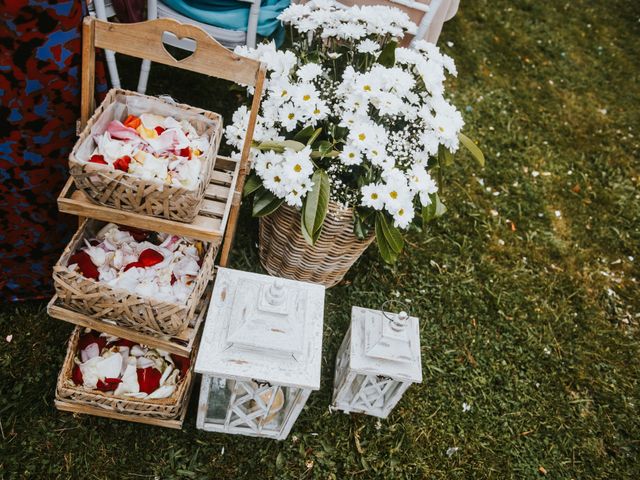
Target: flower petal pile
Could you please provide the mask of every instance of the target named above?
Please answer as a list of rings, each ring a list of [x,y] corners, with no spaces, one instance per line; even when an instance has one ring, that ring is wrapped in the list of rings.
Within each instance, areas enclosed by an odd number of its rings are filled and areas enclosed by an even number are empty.
[[[141,296],[174,303],[185,303],[195,286],[195,279],[199,275],[204,247],[202,243],[174,235],[155,233],[109,223],[98,232],[95,238],[85,240],[83,246],[71,256],[67,264],[68,268],[96,281],[103,282],[112,287],[126,290]]]
[[[70,381],[77,386],[81,386],[87,390],[97,390],[119,396],[147,399],[157,399],[170,397],[175,391],[179,382],[185,378],[190,366],[190,359],[158,349],[152,349],[134,342],[87,329],[80,337],[75,362]]]
[[[183,188],[194,189],[197,185],[205,155],[209,148],[209,141],[205,135],[200,136],[194,127],[186,120],[178,121],[172,117],[166,117],[149,113],[145,113],[139,116],[129,115],[124,121],[114,120],[109,123],[105,132],[94,137],[97,146],[86,162],[94,164],[102,165],[134,175],[143,179]]]

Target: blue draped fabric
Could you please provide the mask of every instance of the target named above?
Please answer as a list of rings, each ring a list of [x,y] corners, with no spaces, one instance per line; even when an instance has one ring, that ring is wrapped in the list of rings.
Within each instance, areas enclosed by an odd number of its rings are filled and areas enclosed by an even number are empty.
[[[250,3],[236,0],[162,0],[164,4],[183,15],[203,23],[230,30],[247,31]],[[289,6],[291,0],[263,0],[261,4],[257,32],[262,37],[275,37],[278,44],[284,40],[284,31],[280,22],[276,17]]]

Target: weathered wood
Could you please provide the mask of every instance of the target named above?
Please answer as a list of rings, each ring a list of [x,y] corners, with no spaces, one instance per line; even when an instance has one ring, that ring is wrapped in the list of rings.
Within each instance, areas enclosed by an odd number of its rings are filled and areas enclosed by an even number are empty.
[[[95,32],[95,46],[138,58],[146,59],[162,64],[228,80],[236,83],[253,86],[258,82],[258,72],[260,68],[260,62],[235,54],[221,45],[201,28],[190,24],[183,24],[169,17],[137,23],[118,24],[93,19]],[[172,33],[179,38],[190,38],[196,41],[195,52],[182,60],[177,60],[167,50],[162,40],[164,32]]]
[[[81,404],[77,404],[66,402],[61,400],[55,399],[54,403],[58,410],[78,414],[85,414],[107,418],[132,422],[181,430],[188,409],[184,408],[179,418],[172,420],[135,416],[105,410]],[[188,404],[188,398],[186,403]]]
[[[233,197],[233,202],[229,214],[229,228],[227,229],[220,257],[220,265],[224,267],[227,265],[231,248],[233,244],[240,208],[245,180],[250,170],[250,153],[252,140],[260,105],[266,72],[266,67],[261,66],[258,73],[249,119],[248,126],[241,154],[240,168],[235,187],[235,193]]]
[[[311,391],[319,389],[320,381],[324,303],[324,286],[275,278],[269,276],[223,268],[218,268],[211,302],[195,367],[196,371],[204,375],[200,395],[197,424],[198,429],[278,439],[285,439],[300,413]],[[213,390],[224,396],[226,408],[209,417],[207,405]]]

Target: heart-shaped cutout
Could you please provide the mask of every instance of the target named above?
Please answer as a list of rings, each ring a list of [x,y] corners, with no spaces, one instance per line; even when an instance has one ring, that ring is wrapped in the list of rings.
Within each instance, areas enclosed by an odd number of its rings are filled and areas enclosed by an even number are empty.
[[[162,35],[162,41],[165,51],[178,62],[184,61],[195,53],[197,47],[197,43],[195,39],[188,37],[180,37],[173,33],[165,30]]]

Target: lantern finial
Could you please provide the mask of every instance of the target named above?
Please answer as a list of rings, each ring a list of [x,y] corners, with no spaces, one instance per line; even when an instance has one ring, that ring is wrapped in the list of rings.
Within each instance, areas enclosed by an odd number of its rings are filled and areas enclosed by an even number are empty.
[[[281,305],[284,302],[285,298],[284,282],[280,278],[276,278],[269,288],[267,295],[267,300],[270,305],[277,306]]]

